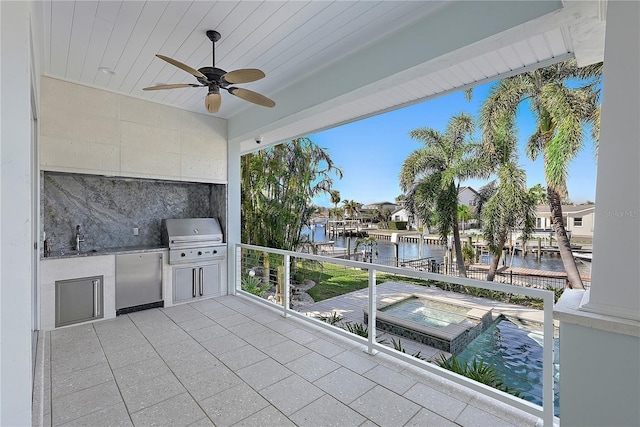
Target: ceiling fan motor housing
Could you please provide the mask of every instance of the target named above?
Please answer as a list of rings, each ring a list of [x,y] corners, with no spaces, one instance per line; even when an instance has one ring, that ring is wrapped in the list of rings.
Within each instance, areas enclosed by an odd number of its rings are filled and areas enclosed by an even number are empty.
[[[229,83],[225,81],[222,77],[227,72],[221,69],[213,67],[203,67],[197,70],[205,75],[206,79],[198,78],[198,80],[201,84],[208,85],[214,83],[218,86],[224,87],[228,85]]]

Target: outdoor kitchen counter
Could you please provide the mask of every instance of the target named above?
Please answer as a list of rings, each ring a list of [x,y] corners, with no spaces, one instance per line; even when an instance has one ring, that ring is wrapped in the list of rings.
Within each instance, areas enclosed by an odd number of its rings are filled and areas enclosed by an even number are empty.
[[[48,260],[72,258],[76,258],[106,255],[114,255],[132,253],[136,253],[159,252],[168,250],[167,246],[156,245],[152,246],[138,246],[116,247],[107,248],[96,250],[91,250],[81,251],[78,253],[74,250],[65,251],[64,254],[57,253],[53,253],[49,256],[41,256],[40,260]]]

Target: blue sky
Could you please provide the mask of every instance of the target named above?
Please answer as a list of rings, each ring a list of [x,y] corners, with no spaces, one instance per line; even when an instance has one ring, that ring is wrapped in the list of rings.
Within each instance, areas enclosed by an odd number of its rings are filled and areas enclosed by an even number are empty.
[[[464,112],[476,118],[482,102],[486,97],[491,83],[474,88],[471,102],[464,99],[463,93],[459,92],[311,135],[313,141],[328,152],[335,165],[342,169],[344,175],[342,179],[335,179],[333,188],[339,191],[342,200],[353,200],[365,204],[387,201],[393,202],[398,195],[402,194],[398,177],[403,163],[410,153],[421,146],[420,142],[410,139],[408,135],[411,130],[421,127],[430,127],[444,132],[448,121],[453,115]],[[577,203],[595,199],[595,184],[596,160],[592,141],[586,131],[585,147],[572,163],[569,170],[568,188],[570,200]],[[529,187],[539,183],[544,186],[544,172],[541,156],[534,163],[524,156],[524,147],[528,138],[535,129],[534,119],[527,107],[521,105],[517,122],[520,149],[519,162],[527,174],[527,183]],[[323,195],[314,199],[315,205],[328,207],[332,206],[329,195]],[[478,189],[488,181],[471,180],[462,184]]]

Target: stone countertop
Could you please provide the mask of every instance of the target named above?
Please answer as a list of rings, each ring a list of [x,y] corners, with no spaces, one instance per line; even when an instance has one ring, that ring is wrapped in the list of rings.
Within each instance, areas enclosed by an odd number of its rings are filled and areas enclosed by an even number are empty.
[[[93,256],[110,255],[115,255],[133,253],[159,252],[161,251],[168,250],[168,247],[159,245],[152,246],[137,246],[117,247],[113,247],[96,250],[83,250],[78,253],[74,250],[65,251],[64,254],[57,253],[53,253],[49,256],[45,257],[41,255],[41,260],[67,259]]]

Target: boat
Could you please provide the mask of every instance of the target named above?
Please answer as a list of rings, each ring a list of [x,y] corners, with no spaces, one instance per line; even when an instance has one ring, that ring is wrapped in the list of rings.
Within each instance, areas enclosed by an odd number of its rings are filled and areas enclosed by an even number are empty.
[[[572,254],[574,258],[578,259],[583,262],[591,262],[592,260],[592,253],[590,252],[579,252],[573,251]]]

